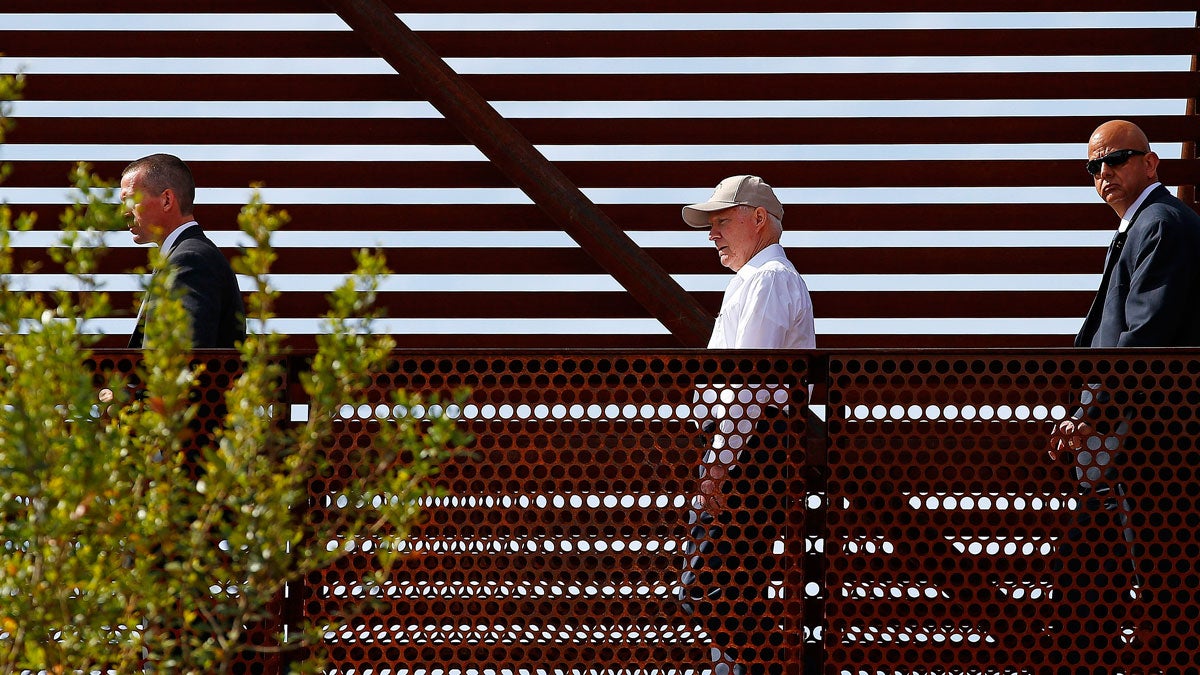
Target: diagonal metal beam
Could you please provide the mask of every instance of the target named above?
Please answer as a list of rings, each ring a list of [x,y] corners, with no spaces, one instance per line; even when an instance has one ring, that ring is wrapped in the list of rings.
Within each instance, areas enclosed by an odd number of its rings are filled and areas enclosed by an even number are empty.
[[[390,10],[384,0],[325,0],[326,4],[402,76],[498,168],[629,292],[636,300],[669,329],[684,346],[705,346],[715,321],[701,305],[584,194]]]

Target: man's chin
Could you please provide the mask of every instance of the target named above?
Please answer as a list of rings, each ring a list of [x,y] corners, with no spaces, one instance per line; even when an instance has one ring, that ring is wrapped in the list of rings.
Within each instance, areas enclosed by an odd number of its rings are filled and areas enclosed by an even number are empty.
[[[1120,213],[1127,206],[1127,202],[1124,197],[1124,193],[1115,192],[1104,195],[1104,201],[1111,207]]]

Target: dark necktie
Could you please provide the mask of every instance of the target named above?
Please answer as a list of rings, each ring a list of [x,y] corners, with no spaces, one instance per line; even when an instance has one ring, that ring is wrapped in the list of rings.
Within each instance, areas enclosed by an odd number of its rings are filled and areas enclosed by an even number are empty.
[[[1076,339],[1075,346],[1080,347],[1090,346],[1091,340],[1095,332],[1102,313],[1104,301],[1112,272],[1119,257],[1127,236],[1127,230],[1117,232],[1110,244],[1106,258],[1104,271],[1095,297],[1087,315],[1085,322]]]

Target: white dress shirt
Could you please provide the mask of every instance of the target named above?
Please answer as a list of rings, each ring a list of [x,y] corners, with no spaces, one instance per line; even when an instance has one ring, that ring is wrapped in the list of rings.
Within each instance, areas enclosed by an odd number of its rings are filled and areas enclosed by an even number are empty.
[[[1160,182],[1155,182],[1146,187],[1136,200],[1129,206],[1121,220],[1118,228],[1118,232],[1125,232],[1131,223],[1129,219],[1136,213],[1138,209],[1152,191],[1162,184]]]
[[[198,225],[197,221],[193,220],[179,226],[166,237],[162,244],[162,250],[164,254],[169,254],[175,243],[185,230]]]
[[[815,331],[811,299],[804,280],[788,259],[781,244],[772,244],[758,253],[739,269],[727,288],[708,347],[712,349],[795,349],[815,348]]]

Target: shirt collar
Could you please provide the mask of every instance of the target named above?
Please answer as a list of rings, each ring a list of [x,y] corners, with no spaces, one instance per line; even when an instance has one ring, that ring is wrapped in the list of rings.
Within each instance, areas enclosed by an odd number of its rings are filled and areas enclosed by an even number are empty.
[[[1126,232],[1131,222],[1131,218],[1136,215],[1137,211],[1150,193],[1155,189],[1161,185],[1161,182],[1155,182],[1145,188],[1144,190],[1131,206],[1126,211],[1126,217],[1123,217],[1118,228],[1118,232]]]
[[[782,258],[786,259],[786,255],[781,244],[776,243],[767,246],[757,253],[740,268],[736,274],[743,277],[748,277],[753,274],[763,265],[771,260]]]
[[[164,240],[161,249],[165,255],[169,253],[180,236],[184,231],[194,226],[198,226],[197,221],[193,220],[181,225],[169,234]]]

